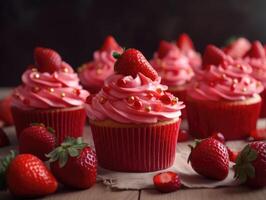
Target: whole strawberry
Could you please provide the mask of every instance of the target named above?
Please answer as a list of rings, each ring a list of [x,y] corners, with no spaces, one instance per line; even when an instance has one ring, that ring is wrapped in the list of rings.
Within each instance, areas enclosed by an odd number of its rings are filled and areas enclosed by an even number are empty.
[[[113,55],[117,60],[115,63],[114,68],[117,73],[125,75],[129,75],[136,76],[139,72],[143,74],[153,80],[155,80],[158,78],[158,74],[146,59],[141,52],[135,49],[131,48],[126,50],[121,54],[119,54],[115,52]]]
[[[158,57],[160,58],[164,58],[169,52],[173,50],[178,51],[177,47],[173,44],[164,40],[161,40],[159,46],[157,53],[158,51]]]
[[[209,178],[218,180],[222,180],[226,178],[229,172],[229,157],[228,152],[226,146],[217,140],[211,137],[200,141],[196,142],[196,146],[194,147],[191,146],[191,152],[189,156],[188,161],[190,161],[192,167],[197,173],[201,175]]]
[[[55,147],[56,143],[56,139],[53,133],[55,131],[51,128],[47,128],[42,124],[32,124],[31,126],[23,130],[20,135],[19,140],[19,152],[22,153],[29,153],[34,155],[44,161],[49,159],[44,155],[52,151]]]
[[[2,160],[1,174],[1,178],[6,178],[6,183],[10,192],[16,197],[33,198],[39,197],[54,193],[57,190],[58,184],[55,178],[42,161],[33,155],[29,154],[21,154],[15,157],[14,153],[9,154],[5,159]]]
[[[188,34],[184,33],[180,35],[176,42],[176,44],[181,50],[185,51],[189,50],[194,49],[194,45],[191,38],[190,38]]]
[[[257,141],[249,144],[245,146],[245,147],[240,153],[238,157],[237,156],[236,165],[234,166],[235,174],[235,178],[241,183],[245,183],[251,187],[256,188],[258,188],[266,186],[266,142],[261,141]]]
[[[67,186],[79,189],[84,189],[89,188],[96,182],[97,170],[97,162],[96,155],[93,149],[89,148],[86,143],[83,143],[82,138],[66,138],[64,142],[58,147],[54,150],[48,154],[51,170],[58,180],[58,181]]]
[[[217,47],[213,45],[208,45],[205,50],[203,56],[203,67],[205,68],[209,65],[218,65],[223,63],[224,62],[232,62],[232,58],[226,55],[222,50]]]
[[[3,130],[4,129],[0,128],[0,147],[8,146],[10,143],[10,142],[6,134]]]
[[[181,181],[179,175],[175,173],[170,171],[166,172],[163,172],[156,175],[153,178],[154,185],[157,190],[164,193],[172,192],[177,190],[180,189],[181,185]]]
[[[266,58],[266,53],[264,48],[260,41],[254,41],[252,44],[250,49],[248,53],[247,52],[247,56],[249,56],[255,58]]]
[[[104,42],[100,50],[101,51],[113,51],[117,50],[116,51],[121,49],[117,42],[116,41],[113,36],[110,35],[106,37]]]
[[[41,72],[45,72],[52,73],[60,68],[62,63],[62,60],[59,54],[55,51],[51,49],[47,48],[37,47],[34,51],[34,57],[36,66],[38,66],[38,70]]]

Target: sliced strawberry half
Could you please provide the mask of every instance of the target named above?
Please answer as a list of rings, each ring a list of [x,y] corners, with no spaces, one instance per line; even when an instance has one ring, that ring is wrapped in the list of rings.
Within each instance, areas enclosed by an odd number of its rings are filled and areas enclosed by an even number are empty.
[[[40,72],[44,72],[53,73],[53,72],[58,70],[61,66],[62,62],[61,56],[55,51],[51,49],[39,47],[36,47],[34,51],[34,56],[35,62]]]
[[[107,51],[118,50],[120,47],[116,41],[113,36],[110,35],[106,37],[102,46],[100,50],[101,51]]]
[[[158,74],[155,70],[146,59],[142,53],[135,49],[131,48],[126,50],[121,54],[115,52],[113,55],[117,59],[115,63],[114,68],[116,72],[125,75],[131,75],[134,77],[139,73],[141,73],[146,76],[150,78],[151,80],[155,80],[158,78]]]
[[[165,193],[172,192],[178,190],[181,186],[181,182],[180,177],[176,173],[168,171],[169,172],[166,172],[160,173],[154,176],[153,179],[154,185],[158,191]]]
[[[180,35],[176,42],[176,44],[180,49],[185,51],[188,50],[194,49],[194,45],[191,38],[190,38],[188,34],[184,33]]]

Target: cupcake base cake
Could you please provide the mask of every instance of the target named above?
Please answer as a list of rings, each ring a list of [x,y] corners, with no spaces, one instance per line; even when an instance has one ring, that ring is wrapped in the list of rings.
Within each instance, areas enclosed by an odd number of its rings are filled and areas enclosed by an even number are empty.
[[[118,171],[133,172],[147,172],[161,170],[170,167],[173,163],[175,158],[176,146],[178,136],[178,132],[181,121],[181,119],[174,119],[172,120],[163,122],[159,122],[155,124],[145,124],[139,125],[118,123],[110,120],[100,121],[90,121],[97,154],[100,166],[104,168]]]

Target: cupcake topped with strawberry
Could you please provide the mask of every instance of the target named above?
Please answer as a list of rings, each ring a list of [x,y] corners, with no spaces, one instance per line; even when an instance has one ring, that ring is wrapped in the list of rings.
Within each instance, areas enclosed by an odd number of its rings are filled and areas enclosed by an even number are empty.
[[[14,92],[12,104],[17,107],[25,109],[38,109],[59,108],[63,108],[83,105],[89,93],[81,88],[77,74],[73,70],[71,66],[62,60],[61,56],[54,50],[40,47],[37,47],[34,51],[35,64],[29,66],[27,70],[23,73],[22,78],[22,85],[16,88]]]
[[[189,96],[195,99],[220,101],[218,100],[227,100],[231,101],[242,100],[253,97],[255,95],[260,93],[263,89],[263,85],[258,81],[251,76],[252,72],[252,68],[247,64],[235,61],[233,61],[230,57],[225,55],[221,50],[213,45],[208,45],[205,52],[204,57],[204,70],[199,70],[196,75],[193,81],[188,90]]]
[[[179,36],[180,37],[176,40],[176,44],[177,46],[184,55],[188,58],[189,62],[189,63],[193,69],[197,69],[201,67],[202,61],[200,53],[196,52],[194,45],[191,38],[185,33],[184,33]]]
[[[104,81],[109,76],[114,73],[113,65],[114,65],[115,60],[112,55],[114,51],[118,52],[122,52],[122,48],[120,47],[112,36],[107,36],[102,46],[99,50],[95,51],[93,55],[93,60],[84,64],[79,68],[79,72],[78,72],[81,83],[84,87],[86,89],[92,93],[97,93],[103,87]]]
[[[59,143],[67,136],[76,137],[82,136],[86,118],[86,114],[84,106],[86,100],[89,95],[89,92],[83,89],[79,82],[79,78],[70,65],[63,61],[60,55],[56,51],[47,48],[37,47],[34,51],[35,64],[29,66],[27,70],[22,75],[22,84],[15,89],[12,96],[11,109],[18,138],[19,138],[21,132],[32,123],[41,123],[54,129],[56,138]]]
[[[114,67],[116,74],[111,75],[105,82],[103,89],[94,97],[89,101],[87,107],[88,115],[91,120],[103,120],[110,119],[122,123],[155,123],[162,121],[180,117],[181,113],[180,111],[184,106],[177,98],[170,93],[166,92],[167,86],[160,84],[161,79],[156,72],[142,54],[137,49],[127,49],[121,54],[115,53],[114,55],[117,59]]]
[[[153,68],[140,51],[131,48],[124,51],[122,54],[114,53],[114,57],[117,59],[114,66],[115,74],[111,75],[105,82],[103,88],[96,96],[88,98],[86,106],[94,142],[99,163],[101,167],[117,171],[136,172],[147,172],[160,170],[170,167],[174,161],[179,128],[181,121],[181,111],[185,106],[173,95],[167,91],[167,86],[160,84],[161,79]]]
[[[247,64],[233,60],[230,56],[226,55],[222,50],[212,45],[208,45],[203,56],[203,70],[198,70],[187,91],[188,96],[186,106],[188,113],[188,120],[190,132],[196,137],[205,138],[216,132],[222,132],[227,140],[243,139],[249,136],[252,131],[256,130],[256,125],[260,110],[261,104],[261,98],[259,94],[263,91],[264,88],[261,82],[252,77],[252,67]]]
[[[194,73],[187,57],[172,43],[162,40],[159,45],[158,51],[156,52],[155,53],[153,59],[151,60],[151,64],[162,78],[162,84],[164,84],[170,87],[175,87],[184,85],[190,81],[194,74]]]

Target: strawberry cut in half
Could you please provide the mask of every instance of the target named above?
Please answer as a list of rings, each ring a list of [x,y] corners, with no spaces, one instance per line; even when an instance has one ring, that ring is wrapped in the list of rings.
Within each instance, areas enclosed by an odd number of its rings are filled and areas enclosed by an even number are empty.
[[[175,191],[179,189],[180,189],[181,185],[181,181],[179,175],[175,173],[170,171],[166,172],[163,172],[156,175],[153,178],[154,185],[157,190],[163,193],[167,193]]]

